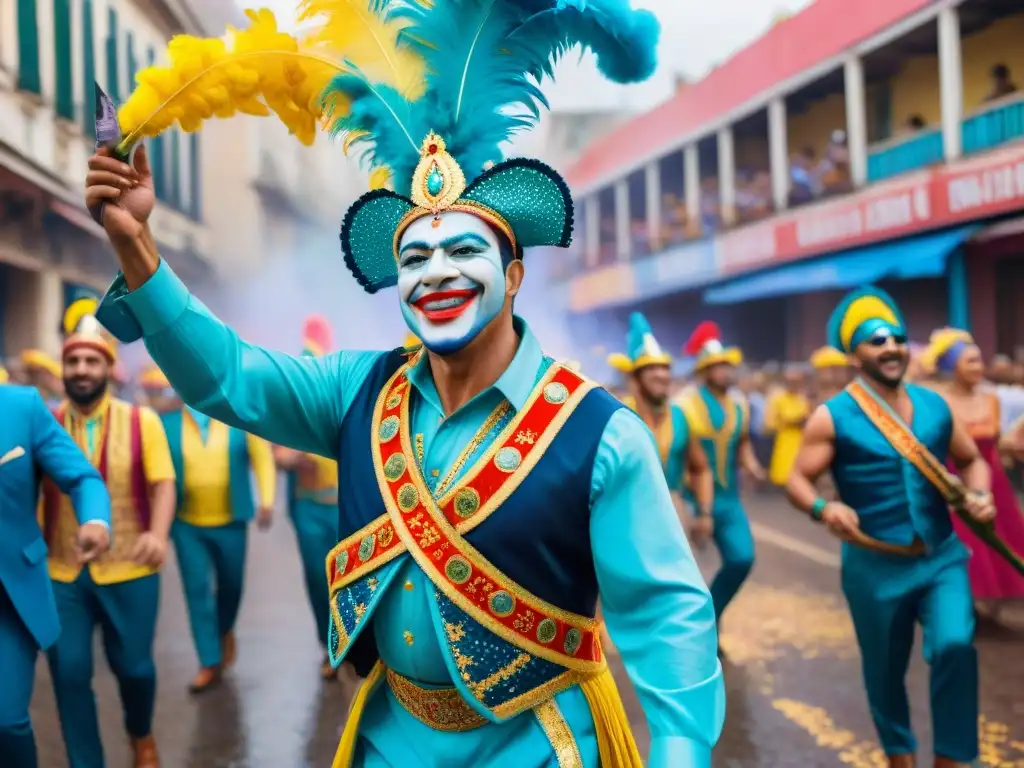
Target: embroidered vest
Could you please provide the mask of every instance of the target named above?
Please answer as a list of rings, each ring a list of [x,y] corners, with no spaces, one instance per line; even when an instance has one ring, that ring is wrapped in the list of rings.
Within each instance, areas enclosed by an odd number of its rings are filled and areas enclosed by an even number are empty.
[[[94,582],[101,585],[133,580],[154,573],[153,569],[136,564],[130,557],[139,534],[149,529],[150,515],[148,492],[143,463],[143,443],[139,408],[121,400],[111,399],[104,421],[103,432],[93,461],[105,481],[111,497],[111,549],[88,565]],[[45,478],[43,485],[43,503],[44,535],[49,548],[49,567],[52,579],[61,582],[73,582],[78,576],[82,568],[77,564],[74,550],[78,527],[77,517],[68,497],[62,494],[52,480]],[[62,404],[53,414],[66,428],[71,427],[68,407]]]
[[[693,436],[700,440],[706,454],[715,479],[716,498],[725,497],[733,498],[740,493],[736,473],[737,450],[742,438],[746,435],[749,427],[749,414],[745,403],[737,402],[731,397],[727,397],[724,404],[720,403],[702,386],[687,393],[680,403]]]
[[[871,537],[893,544],[909,545],[917,534],[927,545],[936,546],[950,536],[953,531],[947,504],[938,491],[909,461],[905,460],[875,426],[848,392],[842,391],[824,403],[832,416],[835,433],[835,451],[831,471],[840,499],[858,513],[862,530]],[[912,432],[941,461],[947,456],[952,432],[952,419],[949,406],[938,393],[909,383],[906,390],[913,405]]]
[[[351,533],[334,549],[326,562],[332,602],[331,655],[336,664],[346,657],[365,670],[377,657],[370,625],[374,608],[404,558],[411,555],[434,585],[451,669],[460,671],[454,682],[467,700],[486,717],[497,722],[531,708],[585,678],[606,669],[595,619],[597,587],[589,536],[591,471],[608,418],[622,405],[610,395],[559,364],[548,369],[522,409],[451,489],[435,501],[426,489],[409,441],[409,385],[402,372],[406,357],[398,350],[380,358],[349,410],[341,427],[339,474],[339,531]]]

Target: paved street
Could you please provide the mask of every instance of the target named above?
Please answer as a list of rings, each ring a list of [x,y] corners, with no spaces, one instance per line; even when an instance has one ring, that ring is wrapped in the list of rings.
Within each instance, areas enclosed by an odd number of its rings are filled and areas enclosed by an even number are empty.
[[[758,562],[752,579],[725,617],[722,636],[729,696],[727,726],[715,756],[715,768],[827,768],[844,765],[860,768],[883,766],[860,686],[858,654],[838,586],[838,546],[823,532],[773,498],[756,497],[749,505],[758,541]],[[343,684],[322,684],[318,677],[319,654],[307,606],[291,526],[282,518],[268,534],[252,534],[247,591],[238,630],[239,661],[226,685],[195,699],[184,690],[196,667],[174,561],[166,567],[157,648],[160,685],[156,730],[166,768],[292,768],[329,766],[352,690]],[[1024,768],[1024,620],[1012,614],[1006,619],[1021,631],[982,631],[979,640],[981,658],[983,765],[1001,768]],[[33,709],[43,768],[66,766],[45,663],[41,663]],[[127,764],[116,689],[104,663],[99,662],[96,686],[110,768]],[[918,657],[912,669],[910,682],[915,720],[923,746],[929,745],[926,669]],[[634,696],[624,691],[644,751],[648,741]],[[710,574],[716,565],[713,552],[698,555]]]

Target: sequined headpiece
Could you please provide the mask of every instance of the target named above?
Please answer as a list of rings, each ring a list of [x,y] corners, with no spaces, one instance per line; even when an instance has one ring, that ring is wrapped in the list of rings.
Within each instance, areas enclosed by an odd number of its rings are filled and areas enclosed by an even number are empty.
[[[633,312],[630,316],[627,337],[627,353],[612,353],[607,360],[608,364],[613,368],[624,373],[632,373],[650,365],[671,365],[672,359],[670,355],[664,352],[654,335],[651,327],[645,316],[639,312]]]

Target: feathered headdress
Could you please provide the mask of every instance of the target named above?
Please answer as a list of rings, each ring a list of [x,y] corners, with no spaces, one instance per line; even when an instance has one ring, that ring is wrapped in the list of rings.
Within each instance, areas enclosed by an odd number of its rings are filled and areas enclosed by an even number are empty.
[[[809,361],[812,367],[816,369],[822,369],[836,367],[846,367],[849,363],[845,354],[834,347],[826,345],[814,351],[810,357]]]
[[[955,369],[961,355],[967,348],[975,344],[973,337],[966,331],[949,327],[936,330],[932,333],[927,346],[918,358],[919,363],[927,373],[934,373],[940,371],[947,373],[951,372]]]
[[[839,303],[829,318],[826,335],[828,344],[847,353],[852,352],[855,347],[869,338],[878,330],[885,330],[897,335],[905,335],[905,325],[900,311],[893,298],[882,289],[872,286],[866,286],[848,293]]]
[[[330,324],[323,316],[313,315],[306,319],[303,328],[303,353],[315,357],[326,355],[332,348],[332,332]]]
[[[630,315],[627,336],[627,354],[619,353],[614,353],[608,356],[607,361],[611,367],[623,373],[632,373],[650,365],[671,365],[672,359],[670,355],[664,352],[654,336],[653,331],[646,317],[641,312],[634,312]]]
[[[117,362],[117,356],[115,342],[104,330],[94,315],[99,305],[95,298],[81,298],[71,303],[66,310],[63,319],[63,329],[65,336],[62,354],[66,355],[74,349],[89,348],[99,352],[105,356],[112,365]]]
[[[696,357],[695,370],[699,371],[713,365],[723,363],[736,366],[740,365],[743,360],[742,352],[736,347],[726,347],[722,345],[720,329],[717,324],[711,321],[703,321],[695,328],[683,349],[684,354],[692,357]]]
[[[300,40],[279,32],[270,11],[249,12],[250,27],[231,31],[227,41],[177,37],[170,44],[171,67],[146,69],[138,75],[139,86],[119,112],[122,152],[142,136],[155,135],[175,122],[185,130],[194,130],[208,117],[275,112],[302,141],[312,141],[317,124],[338,136],[373,169],[387,169],[392,190],[382,188],[381,171],[376,171],[374,187],[348,210],[340,237],[346,265],[370,294],[397,282],[397,246],[405,229],[415,220],[447,211],[465,211],[483,219],[507,237],[514,251],[531,246],[569,246],[573,222],[572,202],[567,185],[555,171],[534,159],[503,160],[501,143],[535,124],[546,102],[538,85],[560,57],[577,44],[596,52],[600,70],[611,80],[624,83],[643,80],[654,71],[659,25],[652,13],[631,9],[629,0],[303,0],[300,18],[318,22],[317,30]]]

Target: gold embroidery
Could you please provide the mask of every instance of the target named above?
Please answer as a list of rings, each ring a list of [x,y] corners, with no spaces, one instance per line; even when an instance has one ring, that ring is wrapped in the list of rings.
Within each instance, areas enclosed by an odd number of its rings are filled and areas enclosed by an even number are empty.
[[[405,630],[403,634],[404,640],[407,645],[411,646],[414,644],[415,640],[413,633],[409,630]]]
[[[533,658],[530,654],[520,653],[507,665],[501,669],[480,681],[474,682],[469,685],[471,692],[478,698],[482,698],[484,694],[496,685],[510,678],[527,665]]]
[[[459,455],[447,475],[438,485],[434,492],[436,498],[443,496],[455,481],[466,462],[474,455],[493,428],[505,417],[511,406],[507,400],[503,400],[490,414]]]
[[[465,636],[464,626],[461,622],[457,624],[445,622],[444,626],[449,640],[452,643],[456,643],[462,640]]]
[[[571,730],[553,697],[535,708],[534,712],[550,742],[559,768],[583,768],[583,762],[577,743]]]
[[[408,591],[409,591],[413,590],[414,586],[413,582],[409,580],[407,580],[404,585],[404,589]]]
[[[488,721],[468,704],[456,688],[424,689],[390,669],[387,669],[387,680],[396,700],[414,717],[435,730],[447,732],[459,732],[471,730],[486,724]]]
[[[365,615],[367,607],[364,603],[360,603],[355,606],[356,623],[358,623],[363,617]]]
[[[517,615],[512,625],[518,630],[524,633],[530,632],[533,628],[536,619],[535,615],[531,610],[527,609],[522,613]]]
[[[465,680],[469,681],[469,675],[464,671],[475,663],[475,658],[464,654],[456,648],[452,648],[453,657],[459,670],[463,673],[462,676]]]
[[[524,429],[519,431],[516,436],[515,441],[519,445],[526,444],[533,445],[538,437],[538,434],[532,430],[528,429]]]
[[[429,523],[425,523],[423,527],[419,540],[419,545],[421,549],[425,549],[440,540],[440,535],[436,529]]]
[[[425,456],[424,443],[424,433],[417,433],[415,437],[415,452],[417,461],[422,468]]]
[[[370,577],[367,581],[367,585],[371,592],[371,593],[375,592],[379,584],[378,580],[374,577]]]

